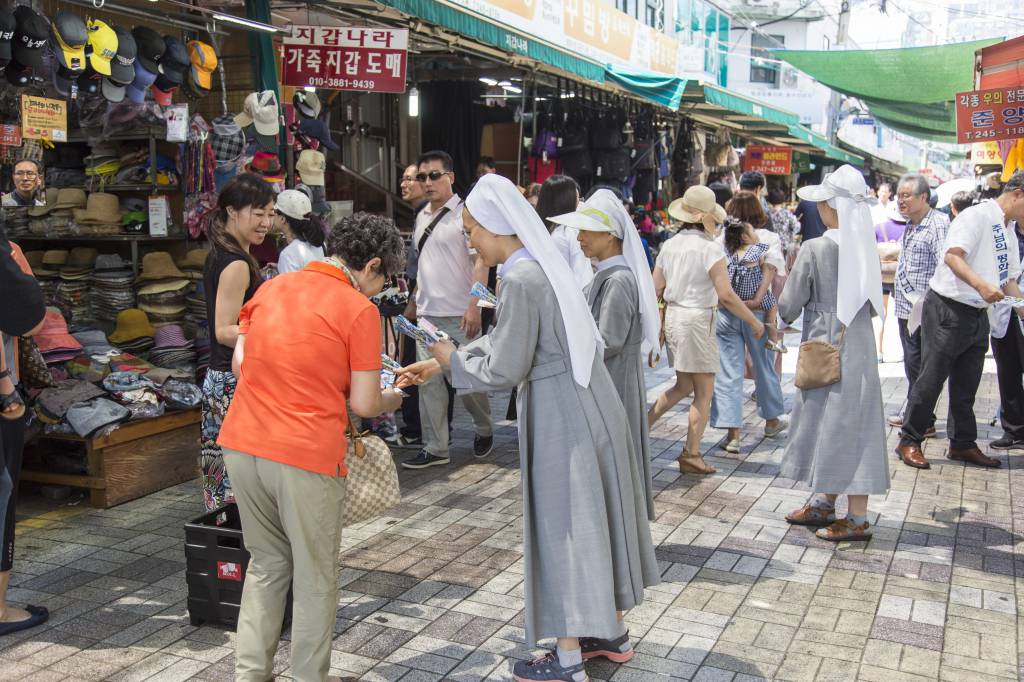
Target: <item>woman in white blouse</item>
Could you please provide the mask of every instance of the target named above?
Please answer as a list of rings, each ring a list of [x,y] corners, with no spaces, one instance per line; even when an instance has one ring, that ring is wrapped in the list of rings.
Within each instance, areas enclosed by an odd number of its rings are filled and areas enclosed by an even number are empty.
[[[310,262],[325,258],[323,247],[325,236],[319,224],[312,219],[312,206],[309,197],[299,190],[285,190],[278,195],[275,204],[275,229],[281,232],[287,240],[287,245],[281,252],[278,259],[278,272],[282,274],[299,270],[305,267]]]

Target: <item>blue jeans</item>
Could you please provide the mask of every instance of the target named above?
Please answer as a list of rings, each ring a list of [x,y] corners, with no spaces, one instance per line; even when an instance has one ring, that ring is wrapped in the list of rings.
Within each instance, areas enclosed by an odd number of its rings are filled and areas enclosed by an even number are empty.
[[[776,419],[784,413],[784,404],[779,376],[775,373],[773,352],[764,347],[765,338],[758,340],[754,336],[750,327],[722,307],[719,311],[716,333],[720,352],[720,367],[715,379],[714,395],[710,418],[713,428],[740,428],[742,424],[743,384],[745,368],[745,350],[749,352],[755,374],[756,394],[759,416],[766,420]],[[759,320],[764,321],[764,311],[751,311]]]

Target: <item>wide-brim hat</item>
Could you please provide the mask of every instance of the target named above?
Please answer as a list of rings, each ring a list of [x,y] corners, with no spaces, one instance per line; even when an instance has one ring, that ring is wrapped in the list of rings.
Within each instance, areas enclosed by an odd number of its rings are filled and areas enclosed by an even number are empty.
[[[74,218],[76,222],[86,224],[104,224],[119,223],[122,215],[117,195],[103,192],[94,192],[88,196],[87,209],[74,209]]]
[[[716,203],[716,198],[713,190],[705,186],[695,185],[687,189],[683,196],[670,203],[668,211],[670,217],[680,222],[694,224],[700,224],[706,216],[712,216],[717,224],[725,221],[727,214],[724,208]]]
[[[109,340],[115,344],[122,343],[144,337],[153,337],[156,330],[150,323],[146,314],[143,310],[136,308],[130,308],[118,312],[115,331],[108,336]]]
[[[40,206],[33,206],[28,208],[27,215],[31,217],[40,217],[49,214],[54,208],[57,203],[60,190],[58,188],[48,187],[44,193],[44,203]]]
[[[138,279],[140,281],[165,280],[166,279],[187,280],[185,274],[179,270],[173,261],[170,254],[164,251],[157,251],[146,254],[143,258],[143,267]]]
[[[169,324],[157,329],[154,338],[154,349],[165,348],[182,348],[192,346],[186,338],[181,326],[174,324]]]
[[[69,254],[68,250],[56,249],[52,249],[44,252],[42,259],[43,264],[52,266],[55,265],[64,265],[67,261]]]
[[[139,296],[149,296],[171,292],[177,292],[181,291],[184,296],[183,290],[190,284],[190,280],[186,279],[169,279],[167,280],[159,281],[143,285],[139,287],[138,292]]]
[[[84,208],[87,204],[87,194],[83,189],[77,188],[61,188],[58,193],[56,202],[52,209],[65,209]]]
[[[71,349],[76,350],[81,348],[81,344],[69,332],[67,322],[58,310],[47,308],[41,328],[33,337],[42,352],[58,349]]]
[[[177,263],[179,268],[183,270],[203,270],[209,251],[205,249],[200,248],[188,251],[185,257]]]
[[[89,247],[76,247],[70,250],[65,266],[66,268],[84,268],[93,269],[98,256],[97,249]]]

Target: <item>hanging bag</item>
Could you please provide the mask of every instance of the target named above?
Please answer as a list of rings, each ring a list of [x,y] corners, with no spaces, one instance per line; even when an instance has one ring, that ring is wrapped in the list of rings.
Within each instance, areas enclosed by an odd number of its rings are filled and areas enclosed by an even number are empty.
[[[389,446],[380,437],[357,432],[350,422],[347,429],[348,445],[346,460],[348,471],[344,504],[342,511],[342,526],[346,527],[377,517],[401,502],[398,474]]]
[[[800,344],[795,378],[794,383],[800,390],[809,390],[823,387],[838,383],[841,379],[841,364],[840,359],[842,344],[847,329],[844,324],[836,344],[821,340],[811,340],[805,341]]]

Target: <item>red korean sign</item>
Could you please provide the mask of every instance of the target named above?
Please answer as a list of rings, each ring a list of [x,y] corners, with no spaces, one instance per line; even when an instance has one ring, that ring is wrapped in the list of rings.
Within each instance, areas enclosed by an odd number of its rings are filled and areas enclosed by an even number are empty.
[[[956,112],[957,142],[963,144],[977,142],[994,141],[1015,139],[1024,137],[1024,87],[1006,87],[958,93],[955,100]]]
[[[15,124],[0,124],[0,146],[15,147],[20,147],[22,143],[21,129],[19,125]]]
[[[372,92],[403,93],[406,88],[408,30],[366,27],[293,26],[291,35],[283,38],[282,83],[287,86]]]
[[[743,170],[760,172],[766,175],[789,175],[792,171],[792,148],[785,146],[775,146],[747,145],[743,160]]]

